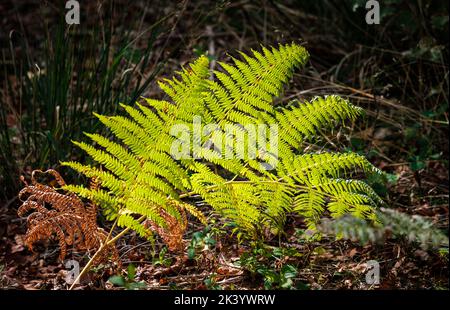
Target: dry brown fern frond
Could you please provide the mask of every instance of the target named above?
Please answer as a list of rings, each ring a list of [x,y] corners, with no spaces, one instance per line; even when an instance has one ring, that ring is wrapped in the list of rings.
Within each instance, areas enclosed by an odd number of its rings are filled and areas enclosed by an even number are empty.
[[[161,208],[160,215],[164,220],[166,224],[166,227],[162,227],[156,224],[152,220],[147,220],[144,222],[144,226],[150,229],[158,234],[162,239],[167,246],[170,251],[179,252],[183,251],[183,236],[187,228],[187,222],[186,209],[183,203],[174,200],[170,202],[178,211],[182,218],[178,219]]]
[[[67,253],[68,246],[72,246],[74,250],[87,251],[98,250],[105,241],[108,235],[102,228],[98,227],[96,220],[97,213],[97,209],[96,205],[90,203],[86,204],[78,197],[72,193],[65,193],[58,187],[45,185],[40,183],[36,180],[36,174],[45,174],[53,176],[54,180],[59,187],[64,186],[65,182],[58,172],[52,169],[50,169],[44,172],[40,170],[36,170],[31,173],[31,186],[21,176],[21,180],[25,183],[26,187],[19,192],[19,199],[23,202],[18,211],[18,216],[24,216],[27,212],[34,211],[27,217],[27,230],[25,242],[28,247],[33,251],[33,244],[38,241],[53,238],[55,235],[60,245],[60,253],[59,258],[63,261]],[[103,252],[95,263],[98,263],[106,258],[109,251],[112,254],[113,258],[118,260],[118,252],[113,246]]]

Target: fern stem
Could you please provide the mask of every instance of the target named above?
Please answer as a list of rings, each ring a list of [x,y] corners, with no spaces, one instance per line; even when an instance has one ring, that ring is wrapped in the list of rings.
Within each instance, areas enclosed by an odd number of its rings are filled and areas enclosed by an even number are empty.
[[[113,230],[117,224],[117,220],[116,220],[113,225],[105,241],[91,258],[86,265],[79,274],[75,280],[70,287],[69,290],[72,290],[75,286],[80,281],[81,277],[87,273],[90,269],[92,267],[93,263],[97,257],[101,254],[103,250],[115,243],[116,241],[128,232],[131,228],[128,227],[124,229],[118,234],[113,238],[110,241],[109,238],[111,237]],[[146,218],[145,216],[141,216],[137,221],[141,222]]]

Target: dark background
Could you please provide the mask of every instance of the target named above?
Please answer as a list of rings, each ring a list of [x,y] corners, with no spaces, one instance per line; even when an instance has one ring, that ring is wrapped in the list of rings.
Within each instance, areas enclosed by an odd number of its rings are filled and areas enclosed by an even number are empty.
[[[82,24],[69,26],[65,22],[65,1],[1,0],[0,5],[0,234],[3,265],[18,258],[10,253],[16,236],[23,233],[25,222],[17,218],[18,192],[22,186],[18,176],[27,175],[34,169],[56,168],[70,181],[83,182],[75,174],[58,166],[62,160],[84,160],[83,155],[73,147],[71,140],[83,140],[83,132],[102,131],[91,113],[119,114],[119,102],[132,103],[142,96],[157,97],[162,95],[156,84],[157,79],[170,76],[183,65],[200,54],[207,53],[211,59],[225,61],[238,50],[247,51],[266,45],[295,41],[304,43],[312,56],[305,70],[295,74],[288,90],[276,104],[281,104],[292,98],[310,98],[316,95],[341,94],[367,111],[366,117],[353,128],[351,136],[331,135],[330,139],[339,149],[349,149],[367,156],[372,163],[392,175],[392,182],[377,190],[382,193],[390,206],[410,214],[426,215],[440,228],[448,227],[448,94],[449,82],[448,1],[416,1],[396,0],[380,1],[381,21],[379,25],[367,25],[365,21],[365,0],[296,1],[128,1],[124,0],[80,1]],[[442,266],[432,261],[421,276],[418,284],[392,283],[391,287],[431,287],[429,276]]]

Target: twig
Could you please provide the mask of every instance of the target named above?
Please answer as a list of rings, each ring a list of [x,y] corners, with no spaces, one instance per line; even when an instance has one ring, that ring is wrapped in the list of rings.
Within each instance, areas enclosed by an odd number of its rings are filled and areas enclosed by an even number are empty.
[[[117,223],[117,219],[116,221],[112,227],[105,241],[96,252],[89,261],[79,274],[75,280],[70,287],[69,290],[72,290],[75,286],[80,281],[81,277],[87,273],[93,264],[93,263],[98,256],[102,253],[102,251],[113,244],[130,230],[130,228],[128,227],[124,229],[118,234],[113,238],[110,241],[109,238],[111,237],[113,229],[114,229]],[[136,221],[140,222],[144,220],[146,216],[142,216]]]

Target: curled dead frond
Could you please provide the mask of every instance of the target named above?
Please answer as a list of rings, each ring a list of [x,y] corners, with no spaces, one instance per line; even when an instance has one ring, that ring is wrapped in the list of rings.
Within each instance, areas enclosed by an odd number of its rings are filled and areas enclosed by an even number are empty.
[[[25,183],[26,187],[19,192],[19,199],[23,202],[18,211],[18,215],[23,216],[28,213],[32,212],[27,219],[27,231],[25,241],[30,250],[33,250],[33,244],[38,241],[52,238],[55,236],[59,243],[60,249],[59,259],[63,260],[67,254],[68,246],[72,246],[74,250],[86,251],[97,250],[107,238],[107,233],[96,224],[97,209],[96,205],[90,203],[86,204],[73,193],[65,193],[55,186],[44,185],[36,180],[36,174],[52,175],[54,183],[60,187],[65,186],[65,182],[58,172],[52,169],[50,169],[44,172],[40,170],[32,171],[31,184],[26,183],[23,177],[21,179]],[[117,250],[112,247],[105,251],[98,261],[104,260],[110,251],[114,257],[118,258]]]
[[[183,251],[183,236],[187,228],[187,224],[188,224],[186,212],[187,211],[197,217],[201,221],[206,223],[206,219],[202,213],[197,210],[194,206],[174,200],[170,200],[170,204],[174,207],[177,213],[179,213],[179,219],[162,208],[160,211],[160,216],[164,219],[165,227],[157,224],[151,220],[147,219],[144,223],[145,227],[157,233],[162,239],[170,251],[179,252]]]

